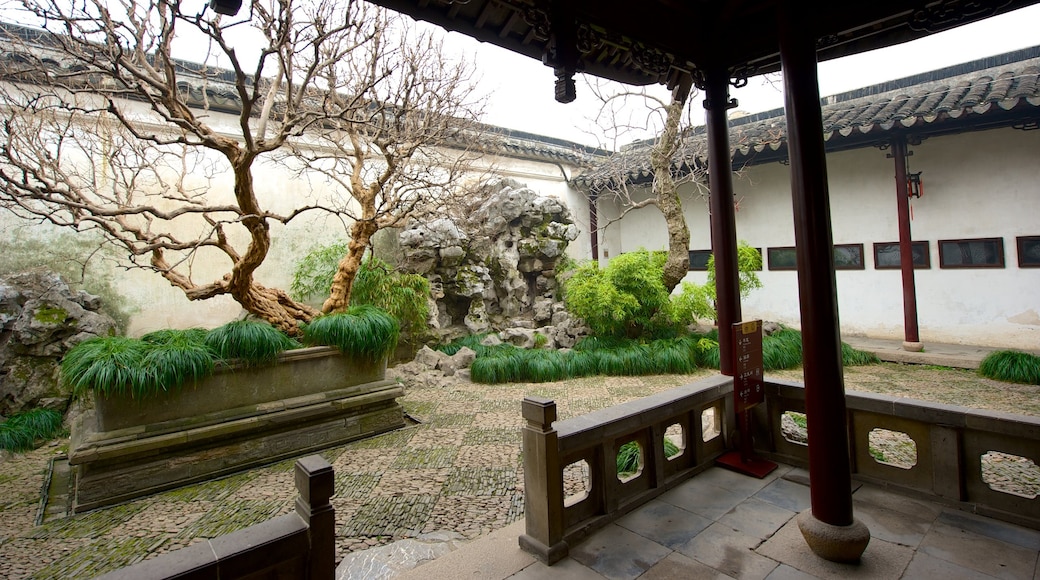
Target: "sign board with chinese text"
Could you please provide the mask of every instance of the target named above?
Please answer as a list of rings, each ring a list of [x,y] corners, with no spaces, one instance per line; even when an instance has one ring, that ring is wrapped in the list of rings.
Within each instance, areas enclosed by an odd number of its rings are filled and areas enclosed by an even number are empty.
[[[733,324],[734,348],[734,396],[735,410],[738,414],[764,401],[762,345],[762,324],[760,320]]]

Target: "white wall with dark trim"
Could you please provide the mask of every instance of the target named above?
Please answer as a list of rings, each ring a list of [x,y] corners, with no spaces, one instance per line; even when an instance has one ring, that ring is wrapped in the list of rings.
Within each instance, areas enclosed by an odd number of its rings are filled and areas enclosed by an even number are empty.
[[[1016,241],[1017,236],[1040,236],[1040,132],[1005,128],[928,138],[911,147],[910,170],[923,172],[924,196],[913,200],[912,239],[928,241],[931,268],[915,270],[920,336],[926,347],[929,341],[1040,349],[1040,268],[1019,268]],[[885,150],[869,147],[827,154],[834,244],[863,244],[864,269],[836,271],[843,334],[903,339],[902,285],[899,269],[875,269],[873,243],[898,241],[894,163]],[[734,176],[735,198],[740,202],[736,220],[738,238],[762,249],[795,245],[789,168],[777,162],[746,167]],[[767,266],[760,274],[763,286],[742,303],[744,317],[774,320],[799,326],[797,272],[769,270]],[[611,256],[640,248],[665,249],[664,221],[653,207],[632,212],[602,234],[601,251],[605,245]],[[938,240],[1002,237],[1004,258],[1003,268],[940,268]],[[685,187],[683,201],[691,230],[691,250],[710,248],[707,207]],[[601,202],[600,219],[618,216],[618,209]],[[703,284],[707,277],[703,272],[691,272],[686,279]]]

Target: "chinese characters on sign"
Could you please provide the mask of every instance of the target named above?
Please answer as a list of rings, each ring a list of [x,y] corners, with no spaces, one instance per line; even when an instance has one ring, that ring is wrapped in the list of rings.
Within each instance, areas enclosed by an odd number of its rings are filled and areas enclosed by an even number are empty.
[[[762,339],[762,325],[760,320],[734,324],[734,355],[735,359],[734,378],[734,386],[735,410],[738,415],[764,401],[763,382]]]

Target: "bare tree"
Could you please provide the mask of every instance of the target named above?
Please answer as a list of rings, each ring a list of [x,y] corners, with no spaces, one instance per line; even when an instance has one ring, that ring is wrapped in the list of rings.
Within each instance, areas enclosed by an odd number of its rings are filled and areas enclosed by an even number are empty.
[[[156,271],[193,301],[228,294],[246,310],[293,334],[318,311],[256,281],[255,272],[271,251],[271,224],[287,224],[310,212],[353,218],[351,245],[324,311],[344,310],[360,257],[373,234],[454,192],[467,163],[479,103],[470,103],[467,63],[450,61],[435,39],[402,20],[358,0],[254,0],[231,20],[209,12],[191,13],[177,0],[23,0],[20,16],[45,30],[5,26],[0,41],[20,57],[3,61],[0,106],[4,112],[0,136],[0,204],[20,216],[78,230],[97,230],[128,254],[128,266]],[[254,173],[266,162],[292,168],[303,182],[315,185],[309,199],[288,204]],[[173,58],[180,50],[207,51],[193,64]]]
[[[703,193],[705,171],[698,164],[699,153],[692,144],[688,130],[691,126],[686,108],[692,86],[688,77],[666,99],[643,90],[637,91],[623,90],[610,92],[601,85],[594,85],[594,91],[602,104],[597,122],[602,127],[612,127],[614,140],[641,130],[656,129],[658,135],[649,143],[631,146],[600,165],[597,175],[587,178],[602,184],[595,187],[597,197],[611,196],[622,209],[617,221],[633,210],[655,205],[665,219],[668,235],[668,254],[663,273],[664,285],[670,292],[679,284],[688,271],[690,234],[683,211],[679,191],[680,186],[687,183],[699,184]],[[645,114],[641,122],[633,123],[632,118],[620,119],[617,113],[623,109],[618,103],[630,103],[634,100],[643,101]],[[651,184],[651,196],[642,198],[636,191],[644,187],[647,177]]]

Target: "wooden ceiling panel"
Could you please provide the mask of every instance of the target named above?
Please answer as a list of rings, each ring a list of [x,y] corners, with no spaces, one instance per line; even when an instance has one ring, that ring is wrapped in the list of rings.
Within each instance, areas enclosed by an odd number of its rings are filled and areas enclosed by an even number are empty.
[[[594,75],[634,84],[663,83],[677,73],[724,67],[734,76],[747,76],[780,70],[776,14],[786,2],[775,0],[372,0],[374,3],[540,60],[551,47],[551,36],[562,27],[571,29],[564,37],[576,37],[580,59],[578,69]],[[1040,0],[998,0],[990,2],[965,2],[961,0],[846,0],[821,4],[790,1],[809,34],[817,38],[820,61],[892,45],[1036,3]],[[553,21],[553,15],[568,14],[567,21]]]

